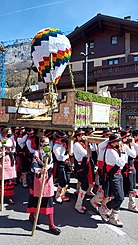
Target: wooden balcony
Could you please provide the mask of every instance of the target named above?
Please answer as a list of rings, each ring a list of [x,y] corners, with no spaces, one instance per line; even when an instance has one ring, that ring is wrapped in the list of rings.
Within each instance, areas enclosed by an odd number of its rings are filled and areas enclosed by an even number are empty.
[[[126,77],[132,77],[138,75],[138,63],[136,62],[134,63],[129,64],[115,65],[112,66],[110,65],[102,67],[93,67],[93,77],[97,79],[102,78],[106,79],[106,78],[110,79],[114,79],[121,76]]]
[[[113,91],[110,91],[112,97],[120,99],[124,102],[138,102],[138,88],[134,88],[128,89],[129,88],[125,88],[121,89],[116,90],[118,91],[111,90]]]
[[[98,82],[96,81],[110,80],[115,79],[135,77],[138,76],[138,62],[134,62],[130,64],[126,63],[128,64],[112,65],[114,66],[110,65],[97,67],[93,67],[93,65],[90,61],[89,63],[88,74],[88,86],[95,85],[94,83]],[[76,87],[80,86],[84,86],[85,75],[85,71],[84,70],[82,71],[77,71],[73,72],[75,83]],[[59,82],[59,87],[70,87],[71,83],[70,76],[68,70],[66,69],[61,78]]]

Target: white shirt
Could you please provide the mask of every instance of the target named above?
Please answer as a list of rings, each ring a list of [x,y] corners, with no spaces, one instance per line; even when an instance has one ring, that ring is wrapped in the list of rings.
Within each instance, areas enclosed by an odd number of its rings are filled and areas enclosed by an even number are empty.
[[[106,164],[113,166],[117,165],[118,166],[122,169],[126,163],[126,154],[122,153],[124,154],[121,154],[121,158],[119,155],[116,150],[112,149],[107,149],[105,155],[105,160]]]
[[[136,152],[136,156],[138,157],[138,143],[134,143],[134,147]]]
[[[131,158],[136,158],[136,152],[134,146],[131,146],[131,148],[126,144],[124,144],[124,147],[126,155],[126,163],[128,163],[128,156],[133,157]]]
[[[106,140],[99,144],[98,145],[98,156],[97,160],[99,161],[103,161],[104,160],[104,156],[105,150],[108,144],[109,140],[110,139],[106,139]]]
[[[64,145],[56,143],[53,148],[53,151],[57,160],[59,161],[63,161],[64,163],[68,158],[69,160],[69,156],[70,155],[66,154],[66,148],[62,146]]]
[[[91,143],[90,146],[91,151],[96,151],[96,153],[98,149],[97,144],[93,143]]]
[[[30,152],[31,153],[35,153],[37,151],[35,149],[31,148],[31,140],[28,139],[26,142],[27,147]]]
[[[18,144],[21,148],[22,150],[25,145],[26,141],[26,140],[28,136],[27,134],[22,137],[18,137],[17,140]]]
[[[80,161],[82,161],[83,157],[87,155],[87,150],[83,148],[83,147],[79,142],[75,142],[73,146],[73,151],[75,159],[79,162]]]

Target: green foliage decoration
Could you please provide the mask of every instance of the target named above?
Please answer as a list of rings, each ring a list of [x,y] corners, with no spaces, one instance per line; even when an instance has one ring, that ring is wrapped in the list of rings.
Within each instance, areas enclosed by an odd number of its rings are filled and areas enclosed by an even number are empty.
[[[93,102],[101,103],[105,104],[109,104],[113,106],[119,106],[120,108],[121,104],[121,100],[116,98],[103,97],[93,93],[83,91],[79,90],[76,93],[76,100],[79,101],[79,100]]]

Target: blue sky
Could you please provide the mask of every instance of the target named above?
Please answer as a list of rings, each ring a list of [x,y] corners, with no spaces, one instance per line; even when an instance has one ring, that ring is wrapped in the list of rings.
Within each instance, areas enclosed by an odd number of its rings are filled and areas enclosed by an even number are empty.
[[[0,41],[7,41],[16,39],[29,38],[33,37],[40,29],[48,27],[55,27],[59,28],[66,34],[74,30],[75,26],[80,26],[92,18],[99,13],[112,16],[123,18],[124,16],[131,15],[132,19],[138,21],[138,0],[1,0],[0,9]]]

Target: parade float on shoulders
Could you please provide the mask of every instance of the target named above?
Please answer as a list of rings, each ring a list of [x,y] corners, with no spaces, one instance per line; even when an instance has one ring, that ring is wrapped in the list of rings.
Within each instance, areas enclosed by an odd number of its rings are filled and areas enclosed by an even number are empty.
[[[57,28],[46,28],[37,33],[32,41],[31,52],[33,62],[32,65],[35,65],[40,76],[44,83],[46,84],[47,90],[43,95],[43,100],[38,100],[37,97],[35,102],[30,101],[23,96],[23,93],[18,94],[15,99],[11,102],[10,106],[6,101],[6,113],[7,117],[5,123],[11,126],[24,126],[33,128],[54,129],[52,130],[62,129],[68,131],[73,131],[79,127],[93,127],[97,128],[110,127],[115,128],[120,126],[121,106],[121,101],[117,99],[100,96],[87,92],[75,90],[75,83],[69,62],[71,57],[71,45],[68,38]],[[70,75],[72,83],[72,88],[66,94],[62,100],[57,100],[58,94],[56,87],[61,76],[67,65],[69,66]]]

